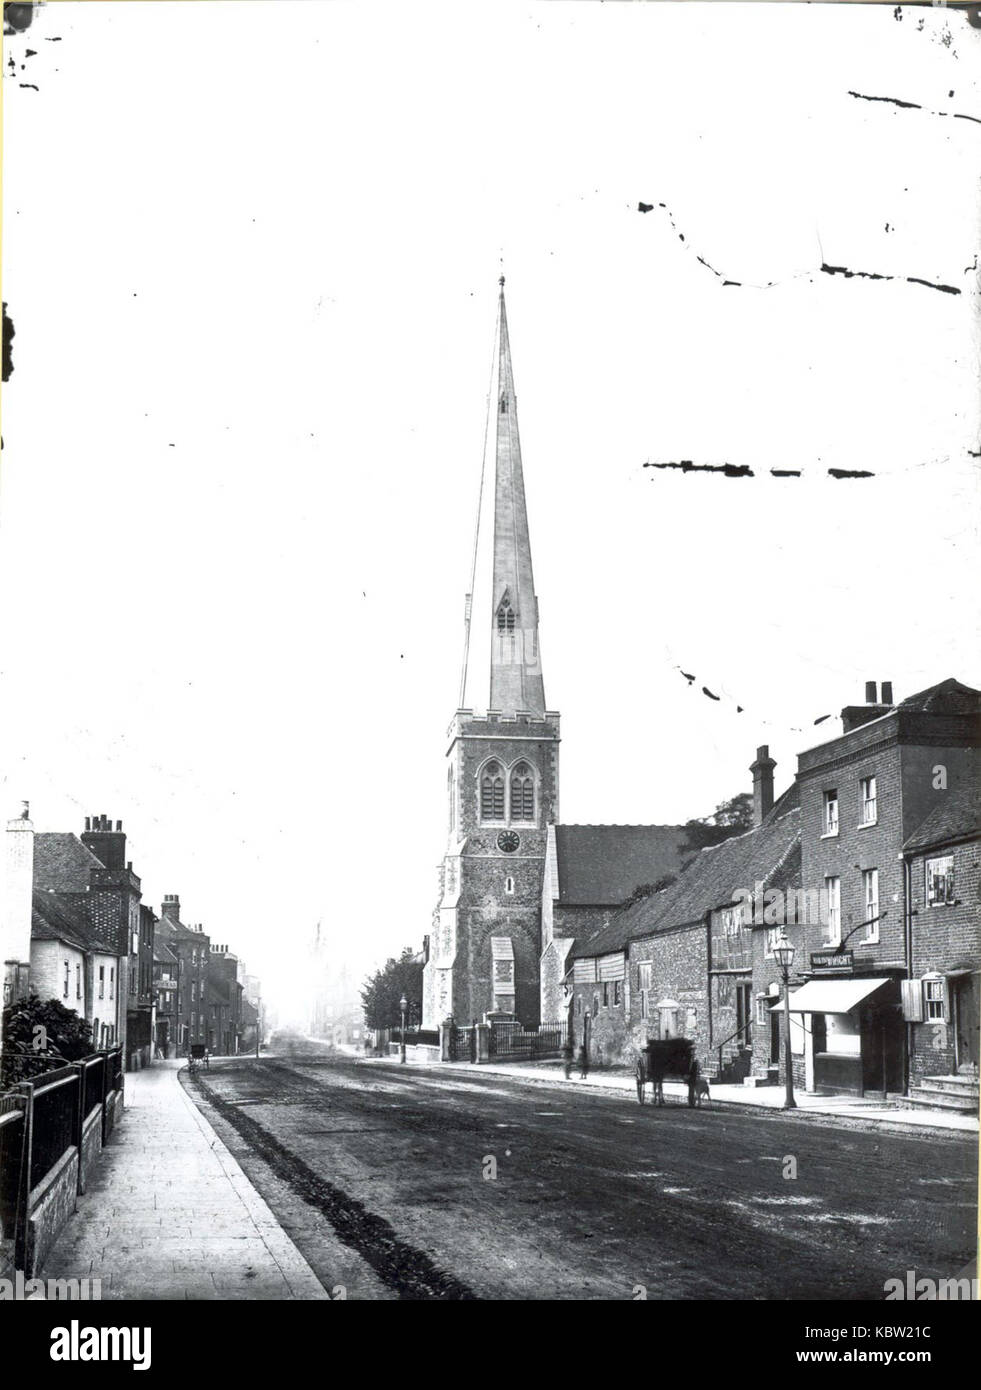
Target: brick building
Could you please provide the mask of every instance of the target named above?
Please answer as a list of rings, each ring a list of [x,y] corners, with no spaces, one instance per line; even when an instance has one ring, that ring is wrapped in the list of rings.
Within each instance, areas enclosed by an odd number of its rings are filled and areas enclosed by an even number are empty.
[[[795,1069],[808,1090],[853,1093],[904,1094],[909,1086],[908,1026],[901,982],[915,974],[914,955],[922,915],[911,916],[903,851],[916,832],[951,796],[977,784],[981,695],[951,678],[893,705],[891,683],[883,683],[881,701],[874,682],[868,683],[866,704],[842,710],[842,735],[800,754],[798,768],[801,811],[801,888],[823,908],[802,926],[787,928],[797,950],[794,967],[803,988],[792,995],[792,1006],[802,1025]]]
[[[172,1027],[168,1026],[168,1039],[173,1051],[172,1055],[187,1056],[190,1044],[208,1045],[207,981],[211,946],[210,938],[199,925],[187,926],[180,919],[181,906],[178,894],[165,895],[155,936],[173,954],[176,978]]]
[[[156,917],[150,905],[141,903],[139,907],[139,929],[131,941],[129,961],[129,982],[127,1024],[127,1043],[131,1066],[147,1066],[152,1059],[155,1039],[154,952]]]
[[[153,949],[153,987],[155,1014],[154,1053],[162,1059],[177,1055],[176,1048],[180,1036],[177,1011],[177,996],[180,959],[163,938],[170,932],[162,933],[158,930],[155,934]]]
[[[758,751],[767,768],[755,787],[753,829],[696,853],[674,884],[638,899],[615,914],[608,927],[589,940],[577,943],[572,952],[572,987],[576,1043],[588,1040],[592,1064],[632,1063],[648,1038],[689,1037],[706,1073],[730,1081],[746,1078],[757,1053],[769,1060],[770,1040],[768,1028],[758,1040],[754,1035],[758,1014],[754,990],[754,931],[750,901],[769,892],[779,892],[799,875],[799,812],[795,785],[774,805],[772,790],[773,763],[765,748]]]
[[[978,1109],[979,975],[981,968],[981,800],[977,784],[967,781],[947,792],[903,846],[908,893],[912,952],[910,981],[904,988],[913,1100],[936,1107]]]
[[[240,1051],[243,1031],[243,1006],[244,964],[225,944],[212,946],[206,978],[206,1044],[211,1052],[224,1055],[234,1055]]]
[[[59,832],[39,833],[34,836],[33,882],[36,894],[60,907],[64,916],[75,923],[83,938],[92,942],[92,981],[90,1021],[93,1026],[93,1040],[96,1047],[121,1042],[126,1066],[133,1064],[129,1042],[131,958],[138,960],[140,929],[140,881],[125,858],[126,840],[121,821],[114,824],[105,816],[87,818],[82,836]]]

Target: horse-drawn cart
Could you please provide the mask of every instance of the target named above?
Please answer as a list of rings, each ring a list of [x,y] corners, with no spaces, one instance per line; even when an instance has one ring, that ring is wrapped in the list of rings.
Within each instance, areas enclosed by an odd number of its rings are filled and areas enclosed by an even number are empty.
[[[663,1080],[668,1077],[686,1082],[688,1087],[688,1105],[693,1107],[698,1103],[700,1074],[693,1041],[685,1038],[650,1039],[639,1055],[636,1072],[637,1095],[640,1103],[645,1101],[645,1087],[648,1082],[652,1083],[654,1104],[664,1105]]]

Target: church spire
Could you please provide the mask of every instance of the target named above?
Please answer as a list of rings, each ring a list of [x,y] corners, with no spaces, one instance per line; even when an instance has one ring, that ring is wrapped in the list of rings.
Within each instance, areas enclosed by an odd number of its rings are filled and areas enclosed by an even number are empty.
[[[490,389],[470,592],[467,596],[461,708],[490,709],[512,715],[520,711],[540,716],[546,712],[539,645],[537,600],[535,594],[512,366],[502,274]],[[494,487],[485,484],[492,425],[494,441]],[[489,618],[490,631],[483,627]]]
[[[535,595],[512,366],[502,274],[500,280],[498,377],[495,407],[497,424],[496,437],[490,683],[490,708],[507,713],[522,711],[544,715],[545,705],[539,646],[537,599]]]

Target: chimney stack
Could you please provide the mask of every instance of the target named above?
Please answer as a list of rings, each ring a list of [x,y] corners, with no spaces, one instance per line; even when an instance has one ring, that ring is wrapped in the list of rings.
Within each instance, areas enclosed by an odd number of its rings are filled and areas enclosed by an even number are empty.
[[[860,727],[891,712],[892,706],[892,683],[887,681],[882,683],[882,697],[879,703],[877,699],[877,682],[867,681],[865,685],[865,704],[845,706],[841,711],[842,727],[843,734],[847,734]]]
[[[180,901],[178,895],[174,894],[165,894],[161,910],[161,916],[165,919],[175,922],[179,921],[180,915]]]
[[[774,789],[773,773],[776,763],[769,755],[768,745],[763,745],[757,748],[756,759],[749,769],[753,776],[753,828],[760,826],[772,807],[774,799]]]
[[[126,864],[125,852],[126,838],[122,830],[122,822],[118,820],[114,831],[111,819],[104,815],[86,818],[86,828],[81,837],[82,841],[86,846],[105,867],[111,870],[123,870]]]

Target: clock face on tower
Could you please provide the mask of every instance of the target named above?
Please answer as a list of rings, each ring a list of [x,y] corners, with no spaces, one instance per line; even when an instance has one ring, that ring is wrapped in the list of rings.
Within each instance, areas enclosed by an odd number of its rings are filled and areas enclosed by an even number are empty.
[[[505,853],[513,853],[519,848],[520,842],[518,834],[511,830],[500,832],[497,838],[497,844],[500,850]]]

